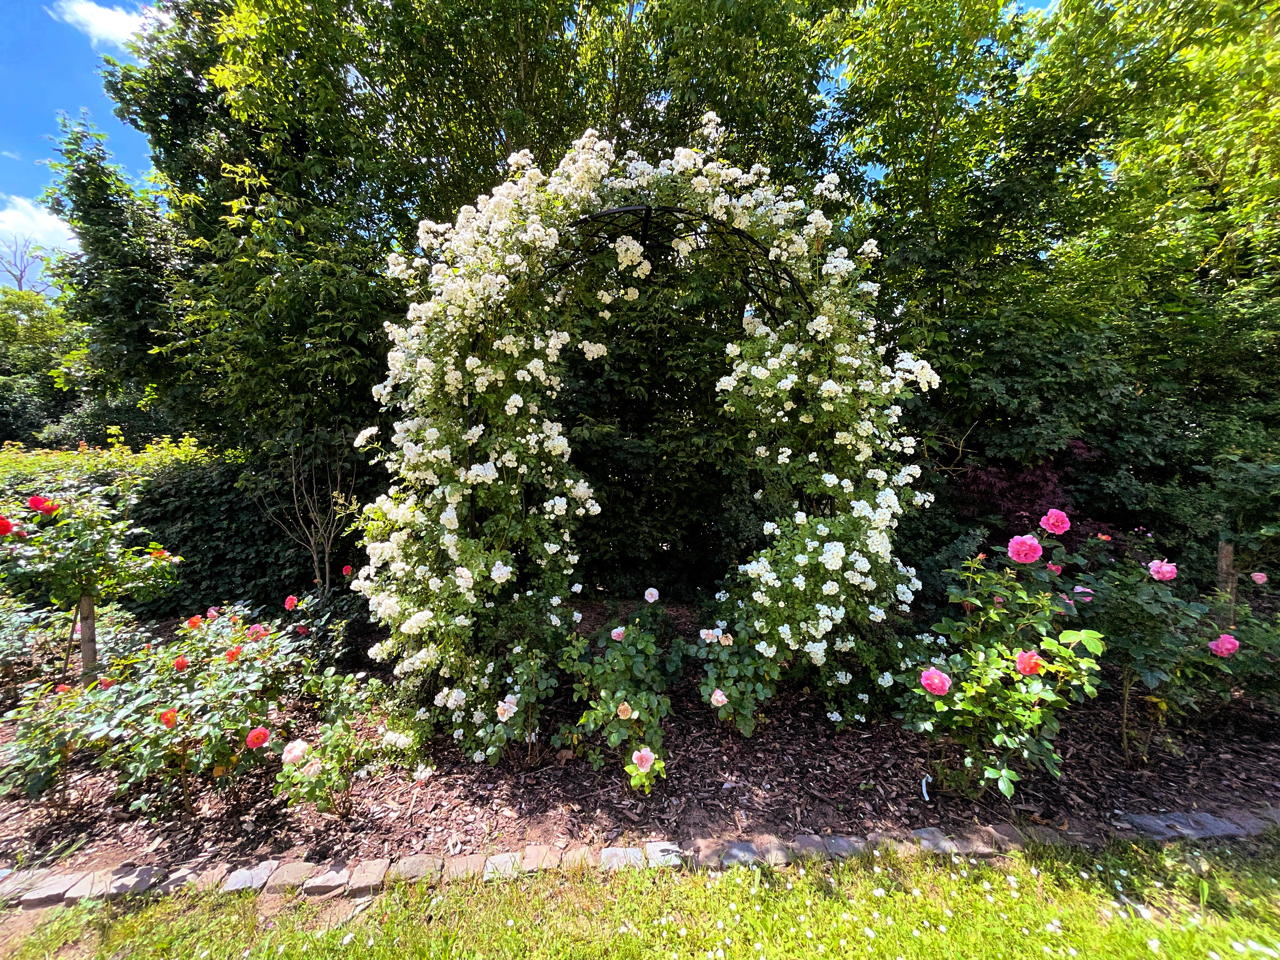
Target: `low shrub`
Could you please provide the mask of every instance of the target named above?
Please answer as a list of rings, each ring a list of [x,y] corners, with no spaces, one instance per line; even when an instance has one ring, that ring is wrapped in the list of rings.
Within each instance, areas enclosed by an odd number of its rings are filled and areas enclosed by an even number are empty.
[[[326,704],[330,724],[341,718],[332,713],[356,702],[353,698],[333,696],[349,682],[324,666],[327,636],[316,629],[307,611],[315,602],[289,598],[286,624],[255,619],[255,611],[241,607],[213,608],[182,623],[173,641],[159,646],[148,639],[112,659],[97,679],[81,685],[43,683],[32,686],[5,719],[14,723],[14,739],[5,745],[0,788],[37,797],[64,781],[71,760],[79,755],[116,775],[119,792],[131,798],[134,809],[180,802],[190,810],[197,785],[226,787],[252,771],[274,764],[286,741],[301,721],[307,701]]]
[[[993,784],[1006,796],[1012,796],[1020,776],[1017,767],[1042,769],[1057,777],[1061,759],[1052,746],[1066,708],[1096,694],[1098,665],[1094,658],[1104,650],[1101,634],[1095,631],[1063,630],[1060,624],[1069,607],[1053,588],[1053,572],[1046,567],[1018,570],[1006,563],[988,569],[981,554],[953,572],[958,582],[950,590],[949,600],[964,611],[962,617],[945,619],[933,627],[940,653],[895,678],[905,688],[898,701],[905,724],[913,730],[944,736],[961,747],[964,756],[961,770],[944,774],[944,780],[971,794]],[[1016,538],[1008,552],[1011,563],[1027,564],[1029,542]],[[1038,546],[1057,546],[1052,540]]]

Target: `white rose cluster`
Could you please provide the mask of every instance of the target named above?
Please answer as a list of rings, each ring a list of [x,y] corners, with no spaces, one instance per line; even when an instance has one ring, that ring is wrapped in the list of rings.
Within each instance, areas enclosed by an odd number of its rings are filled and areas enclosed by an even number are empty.
[[[832,242],[837,227],[819,205],[846,198],[831,174],[805,194],[773,183],[765,166],[743,168],[716,158],[724,132],[714,114],[705,116],[701,141],[654,163],[632,154],[619,158],[610,143],[588,130],[549,174],[525,151],[509,158],[511,179],[460,210],[453,224],[420,224],[421,257],[391,256],[389,274],[404,281],[413,300],[402,323],[389,324],[388,376],[375,392],[393,428],[377,454],[391,475],[390,487],[361,514],[368,560],[353,582],[391,634],[375,653],[397,663],[396,674],[433,692],[436,712],[484,760],[516,735],[535,737],[534,684],[496,700],[501,675],[532,664],[581,617],[563,605],[577,597],[575,529],[600,510],[588,478],[577,473],[558,403],[571,364],[606,362],[611,314],[639,298],[658,254],[631,234],[614,236],[595,261],[601,275],[586,294],[574,285],[573,272],[550,270],[577,243],[575,222],[592,211],[645,205],[684,210],[688,218],[749,235],[795,288],[744,309],[741,335],[707,363],[726,412],[756,447],[756,460],[739,468],[794,490],[797,507],[765,525],[769,546],[743,560],[724,604],[751,628],[728,644],[715,634],[724,656],[784,658],[786,650],[847,680],[860,628],[909,603],[920,582],[893,556],[893,535],[902,511],[928,501],[908,488],[920,470],[903,464],[917,444],[898,430],[903,395],[939,383],[928,364],[908,354],[891,355],[867,309],[880,290],[866,275],[879,250],[871,239],[855,249]],[[694,271],[713,231],[698,229],[673,239],[663,255]],[[502,624],[529,624],[527,646],[509,647]],[[357,439],[363,447],[379,436],[371,427]]]

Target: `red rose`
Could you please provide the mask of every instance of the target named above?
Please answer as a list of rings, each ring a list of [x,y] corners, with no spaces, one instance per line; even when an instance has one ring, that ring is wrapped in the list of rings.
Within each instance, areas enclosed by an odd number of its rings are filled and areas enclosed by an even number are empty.
[[[189,660],[183,655],[179,655],[173,662],[174,669],[180,672],[186,670],[189,666]]]
[[[297,597],[289,594],[284,601],[284,608],[288,611],[294,610],[297,606],[299,601]]]
[[[71,691],[73,686],[63,683],[55,686],[55,692],[59,693],[63,693]]]
[[[256,727],[250,731],[246,737],[246,746],[251,749],[256,749],[260,748],[266,744],[270,738],[270,733],[268,729],[264,727]]]
[[[7,518],[3,516],[0,516],[0,536],[5,536],[11,533],[14,528],[13,523]]]
[[[345,565],[342,569],[342,574],[345,576],[351,576],[353,569],[352,565]]]
[[[203,618],[199,615],[195,615],[187,619],[186,626],[190,629],[197,629],[203,624]]]
[[[305,636],[309,634],[309,628],[305,626],[300,625],[296,627],[297,634]]]
[[[101,689],[109,689],[118,683],[115,679],[108,677],[100,679],[99,685]]]
[[[228,663],[233,663],[240,657],[242,650],[242,645],[235,645],[226,651],[225,657]]]
[[[174,729],[177,724],[177,711],[172,707],[161,712],[158,717],[163,726],[169,729]]]
[[[161,549],[150,551],[150,555],[154,558],[161,559],[165,558],[169,556],[167,550]]]
[[[27,501],[28,507],[49,517],[60,509],[58,504],[45,498],[38,496],[32,496]]]

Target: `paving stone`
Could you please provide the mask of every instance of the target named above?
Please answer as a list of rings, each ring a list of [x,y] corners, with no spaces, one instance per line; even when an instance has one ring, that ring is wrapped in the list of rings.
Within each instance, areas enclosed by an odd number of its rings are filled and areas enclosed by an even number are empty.
[[[483,877],[486,880],[517,878],[521,873],[522,853],[504,853],[488,857],[483,868]]]
[[[562,858],[562,850],[549,845],[530,845],[525,848],[521,862],[521,869],[525,872],[533,872],[554,869],[559,866]]]
[[[83,873],[67,873],[50,875],[42,878],[39,884],[34,886],[20,897],[19,902],[24,909],[31,909],[55,905],[62,902],[66,893],[87,875]]]
[[[160,874],[160,868],[152,866],[123,868],[103,870],[85,875],[77,884],[67,891],[63,902],[74,903],[88,899],[111,900],[128,895],[141,893],[151,889],[155,886]]]
[[[722,865],[723,854],[727,844],[722,840],[714,838],[698,838],[689,841],[684,845],[684,849],[693,866],[700,869],[719,869]]]
[[[829,835],[822,838],[828,853],[832,859],[846,859],[861,855],[866,847],[865,839],[857,836],[847,835]]]
[[[645,852],[648,865],[655,868],[670,867],[678,867],[682,865],[683,859],[682,851],[678,845],[669,841],[652,841],[645,844]]]
[[[474,854],[470,855],[450,857],[444,864],[443,874],[444,880],[458,880],[481,876],[485,873],[488,858],[482,854]]]
[[[1225,812],[1224,816],[1241,827],[1243,835],[1251,836],[1263,833],[1273,825],[1261,819],[1245,809],[1232,809]]]
[[[791,847],[775,835],[758,835],[754,841],[761,862],[774,867],[781,867],[787,865],[791,859]]]
[[[1025,841],[1021,832],[1011,824],[1005,823],[998,823],[988,827],[996,839],[998,848],[1004,852],[1013,851],[1022,849]]]
[[[969,825],[961,829],[951,838],[960,855],[970,857],[990,857],[1001,851],[1001,839],[990,827]]]
[[[1258,808],[1255,812],[1260,818],[1270,821],[1275,824],[1280,824],[1280,808],[1274,807]]]
[[[1186,816],[1190,822],[1193,838],[1198,839],[1225,837],[1236,837],[1244,834],[1242,827],[1231,820],[1208,813],[1202,812],[1194,812]]]
[[[823,842],[822,838],[814,834],[803,834],[794,837],[790,843],[793,858],[800,858],[826,860],[829,854],[826,846]]]
[[[1062,846],[1065,842],[1061,834],[1054,830],[1044,826],[1031,824],[1019,828],[1024,837],[1029,841],[1033,841],[1042,845],[1053,846]]]
[[[759,851],[753,843],[746,841],[734,841],[725,845],[721,855],[721,862],[723,867],[742,866],[749,866],[760,863]]]
[[[270,894],[281,894],[299,888],[320,870],[319,865],[304,861],[290,861],[279,866],[271,875],[263,887],[263,892]]]
[[[267,860],[253,866],[232,870],[222,882],[220,889],[222,893],[231,893],[243,891],[251,891],[256,892],[262,889],[279,865],[279,861],[273,860]]]
[[[936,827],[927,827],[912,831],[912,834],[923,849],[932,853],[948,855],[960,852],[958,846],[940,829]]]
[[[632,868],[643,869],[646,865],[644,851],[638,848],[628,847],[607,847],[601,851],[600,864],[603,869],[609,871]]]
[[[371,895],[380,891],[386,874],[390,866],[390,860],[386,858],[376,858],[358,862],[352,871],[347,887],[348,895],[357,897]]]
[[[896,851],[899,856],[908,857],[916,855],[919,847],[912,843],[906,834],[898,831],[873,831],[868,834],[867,839],[868,844],[874,847]]]
[[[351,876],[350,868],[343,862],[337,860],[327,865],[303,883],[303,893],[308,896],[323,896],[346,886]]]
[[[9,871],[3,880],[0,880],[0,905],[15,901],[42,881],[49,873],[48,868],[28,868]]]
[[[196,860],[177,868],[162,882],[155,887],[157,893],[168,894],[188,885],[193,885],[200,890],[218,889],[230,870],[226,863],[211,863],[201,860]]]
[[[565,851],[561,860],[561,867],[567,870],[579,870],[596,868],[600,863],[600,853],[593,848],[585,846],[576,846]]]
[[[438,881],[445,868],[445,863],[441,858],[424,854],[417,854],[401,858],[394,862],[385,873],[386,882],[425,880],[431,882]],[[480,868],[476,872],[483,869],[484,856],[480,856]]]

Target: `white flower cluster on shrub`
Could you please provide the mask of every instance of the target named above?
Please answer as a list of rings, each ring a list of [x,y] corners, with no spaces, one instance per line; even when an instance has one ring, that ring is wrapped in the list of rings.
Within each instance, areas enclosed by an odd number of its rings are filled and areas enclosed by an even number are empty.
[[[404,323],[390,326],[389,376],[375,393],[396,422],[382,456],[393,483],[363,514],[368,560],[354,582],[392,635],[373,655],[397,661],[396,674],[422,683],[440,716],[481,760],[513,739],[537,737],[537,702],[549,692],[537,683],[539,663],[552,663],[576,620],[576,525],[599,510],[588,479],[576,472],[557,401],[570,348],[593,362],[608,354],[601,327],[638,295],[652,268],[651,254],[636,236],[613,239],[595,298],[572,298],[564,275],[549,269],[576,240],[575,221],[592,212],[633,205],[675,207],[745,232],[794,277],[811,307],[795,296],[747,308],[740,335],[707,369],[727,411],[755,447],[756,463],[708,465],[764,477],[772,489],[790,490],[796,506],[764,526],[770,545],[732,571],[708,671],[733,701],[734,689],[724,667],[735,659],[805,662],[820,667],[831,684],[847,683],[863,627],[908,604],[920,583],[893,556],[892,535],[902,510],[926,500],[909,489],[919,468],[900,465],[915,449],[915,440],[898,434],[899,401],[908,390],[938,384],[929,365],[907,354],[890,355],[865,308],[879,288],[863,277],[878,252],[872,240],[853,251],[828,242],[835,228],[816,203],[843,197],[834,175],[816,184],[810,196],[772,183],[761,165],[746,170],[715,158],[722,131],[709,113],[701,143],[654,164],[634,155],[617,157],[611,144],[588,130],[549,175],[524,152],[510,158],[511,179],[460,211],[454,224],[421,223],[422,258],[390,257],[390,272],[407,283],[414,299]],[[698,270],[707,230],[674,239],[671,255],[689,270]]]

